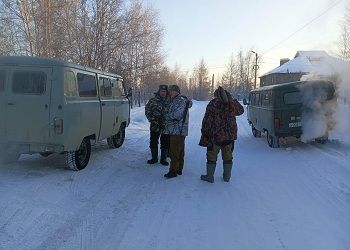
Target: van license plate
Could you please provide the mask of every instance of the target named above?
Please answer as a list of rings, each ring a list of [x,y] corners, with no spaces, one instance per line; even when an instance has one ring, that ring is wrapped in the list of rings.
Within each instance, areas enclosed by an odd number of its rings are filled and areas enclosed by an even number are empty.
[[[301,122],[295,122],[293,123],[289,123],[289,128],[300,127],[301,127]]]

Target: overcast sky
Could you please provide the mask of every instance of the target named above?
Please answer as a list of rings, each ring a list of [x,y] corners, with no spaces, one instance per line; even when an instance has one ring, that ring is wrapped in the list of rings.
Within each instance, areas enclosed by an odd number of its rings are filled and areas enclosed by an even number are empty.
[[[217,74],[222,72],[232,53],[237,53],[240,49],[247,50],[252,48],[262,56],[263,62],[260,66],[260,75],[278,66],[280,58],[293,58],[297,50],[325,50],[331,54],[336,52],[337,41],[340,34],[340,25],[345,13],[346,6],[350,5],[350,0],[296,0],[292,1],[274,0],[246,0],[242,1],[224,0],[148,0],[153,7],[159,10],[161,21],[165,28],[164,49],[167,54],[167,63],[171,68],[177,63],[184,71],[191,70],[203,57],[211,72]],[[306,25],[305,28],[293,35],[292,34]],[[285,42],[278,44],[290,36]],[[315,17],[317,19],[310,23]]]

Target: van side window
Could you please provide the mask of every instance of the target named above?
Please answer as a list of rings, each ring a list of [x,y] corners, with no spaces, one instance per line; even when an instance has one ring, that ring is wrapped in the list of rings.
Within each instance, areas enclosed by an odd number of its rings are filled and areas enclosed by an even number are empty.
[[[254,102],[253,102],[255,106],[261,106],[261,94],[260,93],[256,93],[255,95],[254,93]]]
[[[112,79],[113,92],[113,96],[120,97],[124,95],[125,95],[125,93],[123,83],[121,80]]]
[[[64,80],[64,95],[67,97],[72,97],[77,96],[77,91],[76,78],[74,72],[70,71],[65,71]]]
[[[283,96],[284,103],[288,105],[293,104],[301,104],[302,102],[302,96],[301,92],[297,91],[293,92],[285,93]]]
[[[101,78],[99,78],[100,84],[100,95],[103,97],[111,97],[112,95],[112,88],[110,79],[106,78],[99,77]]]
[[[112,95],[115,97],[120,97],[121,95],[121,93],[118,85],[118,81],[115,79],[113,79],[111,80],[112,84]]]
[[[16,71],[13,75],[12,89],[14,93],[18,94],[22,94],[41,95],[45,92],[46,88],[47,77],[45,73],[44,72],[26,71]]]
[[[269,106],[270,102],[270,93],[264,93],[262,96],[262,106]]]
[[[0,92],[3,92],[5,87],[6,72],[2,70],[0,72]]]
[[[96,80],[95,76],[90,75],[81,73],[77,73],[78,86],[79,94],[80,97],[96,97],[97,95]]]

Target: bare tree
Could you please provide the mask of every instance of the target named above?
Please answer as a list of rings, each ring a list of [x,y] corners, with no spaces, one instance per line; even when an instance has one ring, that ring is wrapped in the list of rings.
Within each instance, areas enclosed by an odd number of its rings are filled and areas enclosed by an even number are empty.
[[[229,92],[233,92],[236,90],[237,86],[237,77],[236,79],[237,72],[237,68],[235,58],[233,54],[232,54],[230,58],[230,60],[226,67],[226,69],[221,79],[221,83],[225,89],[226,88]]]
[[[342,25],[342,31],[339,42],[339,51],[340,57],[347,61],[350,61],[350,9],[349,6],[346,10],[346,12]]]

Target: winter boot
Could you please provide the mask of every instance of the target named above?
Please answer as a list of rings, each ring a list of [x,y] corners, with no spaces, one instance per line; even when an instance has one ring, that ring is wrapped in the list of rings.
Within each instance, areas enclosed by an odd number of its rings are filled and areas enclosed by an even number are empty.
[[[151,148],[152,159],[148,160],[147,163],[150,164],[154,164],[158,162],[158,148]]]
[[[225,182],[229,182],[231,177],[232,163],[230,163],[226,164],[228,163],[225,164],[224,162],[223,167],[224,168],[223,175],[223,179]]]
[[[207,174],[205,175],[201,175],[201,180],[206,181],[212,183],[214,183],[214,176],[216,165],[215,163],[207,163]]]
[[[177,177],[177,173],[171,170],[170,169],[168,173],[163,176],[168,179],[172,178]]]
[[[166,159],[167,157],[167,149],[161,149],[161,156],[160,163],[165,166],[168,166],[169,164]]]

